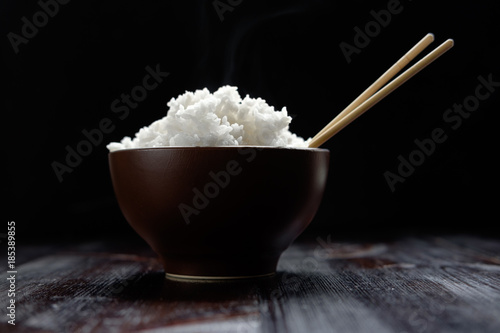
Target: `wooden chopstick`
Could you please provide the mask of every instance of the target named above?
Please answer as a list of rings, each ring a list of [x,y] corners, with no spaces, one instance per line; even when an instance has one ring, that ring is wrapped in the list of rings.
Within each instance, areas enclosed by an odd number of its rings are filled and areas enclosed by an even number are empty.
[[[319,132],[316,135],[312,140],[314,140],[350,112],[375,93],[419,54],[429,45],[434,41],[434,35],[430,32],[416,44],[402,57],[395,63],[371,85],[340,113],[327,125]]]
[[[455,45],[452,39],[447,40],[418,62],[381,89],[350,112],[346,114],[331,126],[326,128],[321,134],[317,135],[310,141],[309,146],[311,148],[316,148],[320,146],[357,118],[376,104],[408,80],[427,66]]]

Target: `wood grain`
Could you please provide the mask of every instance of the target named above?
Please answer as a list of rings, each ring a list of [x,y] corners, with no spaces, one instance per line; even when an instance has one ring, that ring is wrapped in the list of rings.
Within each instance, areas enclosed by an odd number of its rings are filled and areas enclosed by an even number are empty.
[[[334,242],[328,235],[295,244],[285,252],[280,262],[279,271],[274,277],[250,281],[199,283],[166,280],[161,267],[154,256],[146,249],[139,255],[119,251],[111,245],[103,243],[91,246],[81,245],[78,251],[65,251],[28,260],[17,269],[16,326],[8,325],[3,311],[0,332],[302,332],[500,332],[500,241],[466,236],[415,238],[406,238],[391,242],[369,243]],[[6,309],[8,284],[4,272],[0,277],[0,309]],[[25,248],[45,254],[43,245]]]

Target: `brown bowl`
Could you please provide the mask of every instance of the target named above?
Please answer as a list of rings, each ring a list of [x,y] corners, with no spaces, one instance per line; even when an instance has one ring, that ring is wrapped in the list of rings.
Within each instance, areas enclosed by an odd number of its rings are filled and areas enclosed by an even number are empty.
[[[262,147],[163,147],[119,150],[109,153],[109,163],[114,190],[120,207],[128,222],[159,256],[167,276],[180,278],[217,279],[263,276],[273,274],[281,254],[311,222],[318,208],[324,191],[329,165],[329,151],[325,149]]]

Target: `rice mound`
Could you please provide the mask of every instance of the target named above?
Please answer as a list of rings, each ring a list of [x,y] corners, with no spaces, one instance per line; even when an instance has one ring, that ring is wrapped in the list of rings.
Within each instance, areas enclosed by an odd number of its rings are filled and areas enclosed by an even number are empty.
[[[187,91],[176,99],[172,98],[167,104],[169,108],[166,116],[139,130],[133,139],[127,136],[119,142],[113,142],[106,145],[110,152],[121,149],[174,146],[237,146],[241,145],[262,146],[273,146],[307,148],[310,139],[305,140],[289,131],[289,125],[292,119],[287,113],[286,106],[280,111],[275,111],[273,106],[269,106],[264,99],[246,97],[242,100],[235,86],[223,86],[211,95],[207,88],[193,92]]]

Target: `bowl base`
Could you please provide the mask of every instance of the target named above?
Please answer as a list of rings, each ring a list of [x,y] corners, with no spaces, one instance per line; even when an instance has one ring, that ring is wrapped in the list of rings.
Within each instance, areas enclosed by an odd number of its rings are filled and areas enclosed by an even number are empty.
[[[165,277],[170,280],[181,281],[205,282],[217,282],[222,281],[239,280],[256,279],[270,277],[276,275],[275,271],[270,273],[253,275],[239,276],[207,276],[189,275],[185,275],[169,273],[165,273]]]
[[[180,255],[178,254],[160,255],[159,258],[163,266],[167,278],[174,278],[178,280],[201,280],[205,281],[214,280],[233,280],[248,279],[269,276],[275,273],[280,254],[273,252],[271,253],[234,254],[213,254],[196,256],[192,255]]]

